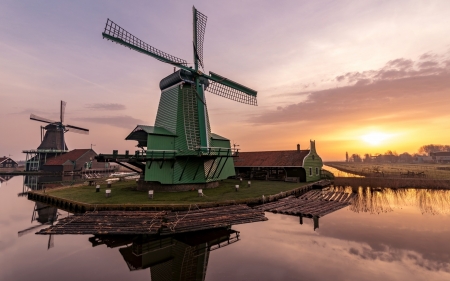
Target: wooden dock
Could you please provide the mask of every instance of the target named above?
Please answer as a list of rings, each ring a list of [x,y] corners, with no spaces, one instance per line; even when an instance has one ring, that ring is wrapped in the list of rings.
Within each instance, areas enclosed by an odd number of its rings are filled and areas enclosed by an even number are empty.
[[[89,234],[100,235],[105,234],[118,235],[141,234],[158,234],[166,235],[210,229],[227,227],[232,225],[263,221],[268,220],[262,211],[255,210],[245,205],[232,205],[222,207],[198,209],[179,212],[163,211],[136,211],[132,212],[122,211],[96,211],[73,215],[60,220],[57,224],[45,229],[41,230],[35,234],[42,234],[46,235],[55,234]]]
[[[254,207],[254,209],[262,211],[267,211],[275,213],[287,214],[291,215],[309,217],[322,217],[328,214],[343,208],[351,204],[353,199],[357,195],[353,193],[333,192],[318,190],[312,190],[297,198],[293,196],[282,199],[278,201]]]

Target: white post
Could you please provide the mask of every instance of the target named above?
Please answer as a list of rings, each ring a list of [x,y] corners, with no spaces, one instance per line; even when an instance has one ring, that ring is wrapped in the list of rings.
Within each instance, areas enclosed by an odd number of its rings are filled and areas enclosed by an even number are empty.
[[[148,193],[148,197],[149,199],[153,199],[154,195],[154,191],[153,190],[149,190]]]
[[[252,186],[251,185],[251,181],[248,181],[248,187]]]
[[[199,197],[203,197],[203,194],[202,189],[198,189],[198,195]]]
[[[100,185],[96,185],[96,192],[99,192],[100,190]]]
[[[237,192],[239,189],[239,185],[235,185],[235,191]]]
[[[107,192],[105,193],[106,197],[110,197],[111,195],[111,191],[112,190],[108,189],[104,192]]]

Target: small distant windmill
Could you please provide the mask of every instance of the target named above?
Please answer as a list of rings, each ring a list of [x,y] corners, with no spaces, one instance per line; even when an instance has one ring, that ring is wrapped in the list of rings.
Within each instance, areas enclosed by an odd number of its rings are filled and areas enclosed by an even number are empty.
[[[203,183],[220,180],[234,174],[234,168],[233,161],[226,161],[233,155],[229,140],[211,133],[209,120],[204,92],[208,91],[214,94],[239,102],[257,106],[256,91],[210,71],[208,75],[199,70],[199,65],[204,69],[203,46],[207,17],[193,6],[193,68],[188,66],[187,61],[173,56],[157,49],[140,40],[109,19],[102,34],[104,38],[120,44],[161,61],[172,65],[180,69],[160,81],[161,96],[155,126],[144,126],[140,125],[125,139],[130,140],[138,140],[138,147],[147,147],[146,154],[146,165],[141,167],[138,163],[134,164],[143,170],[145,181],[158,182],[165,184],[180,184]],[[110,159],[118,159],[117,154]],[[158,165],[151,164],[158,161]]]
[[[68,150],[67,146],[65,142],[64,135],[67,132],[71,132],[83,134],[88,134],[90,130],[83,128],[64,124],[64,116],[65,112],[66,102],[61,100],[60,111],[60,121],[55,121],[32,114],[31,114],[29,119],[49,124],[45,126],[41,126],[41,143],[37,150],[55,150],[66,151]]]

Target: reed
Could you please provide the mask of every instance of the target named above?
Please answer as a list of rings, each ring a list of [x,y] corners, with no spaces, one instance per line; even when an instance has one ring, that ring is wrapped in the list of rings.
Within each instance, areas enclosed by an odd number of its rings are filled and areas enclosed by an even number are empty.
[[[355,212],[367,212],[373,214],[387,213],[399,208],[410,206],[418,208],[422,214],[430,214],[434,215],[443,214],[450,214],[450,190],[416,189],[400,189],[384,188],[380,190],[376,190],[366,187],[360,187],[357,191],[357,195],[349,209]]]

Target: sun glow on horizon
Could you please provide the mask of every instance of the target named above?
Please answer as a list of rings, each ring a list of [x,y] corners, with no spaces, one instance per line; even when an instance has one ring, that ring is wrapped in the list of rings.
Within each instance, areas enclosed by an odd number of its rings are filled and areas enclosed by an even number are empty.
[[[384,141],[391,138],[392,136],[388,134],[379,132],[372,132],[361,136],[361,138],[362,140],[372,145],[379,145]]]

